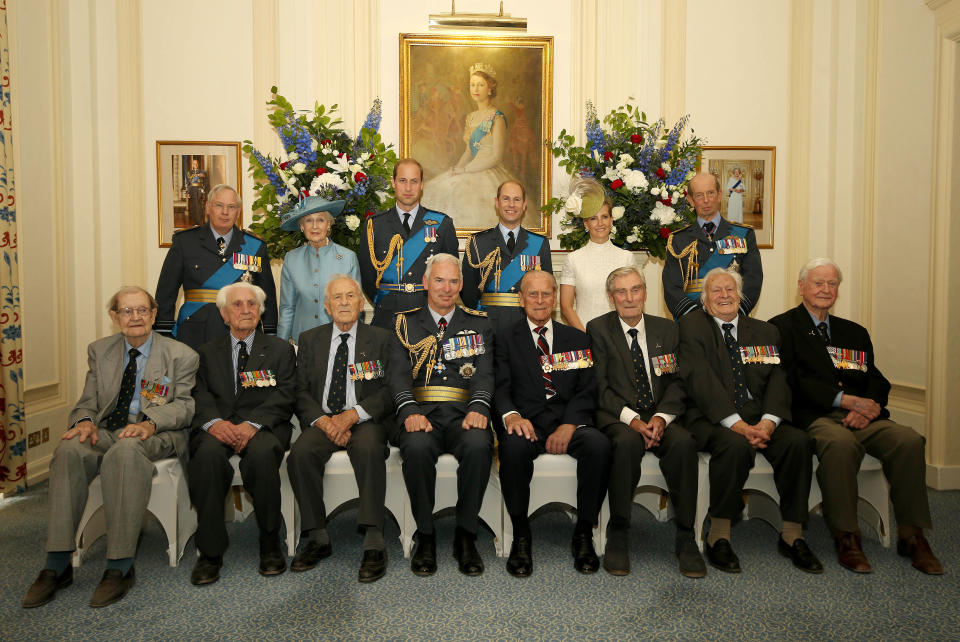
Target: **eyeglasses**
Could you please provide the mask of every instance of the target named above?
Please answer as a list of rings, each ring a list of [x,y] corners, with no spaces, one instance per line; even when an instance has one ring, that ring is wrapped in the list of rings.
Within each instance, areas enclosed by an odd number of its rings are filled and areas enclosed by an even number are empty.
[[[144,317],[152,312],[152,308],[140,307],[136,308],[125,307],[117,309],[117,312],[120,316],[127,317],[137,316]]]

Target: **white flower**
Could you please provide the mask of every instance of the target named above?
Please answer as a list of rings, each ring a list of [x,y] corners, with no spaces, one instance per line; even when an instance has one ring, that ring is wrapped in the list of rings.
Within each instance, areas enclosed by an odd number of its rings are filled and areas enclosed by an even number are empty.
[[[265,207],[266,211],[268,212],[272,212],[273,210],[274,209],[272,204],[267,204]]]
[[[604,174],[601,178],[607,181],[612,182],[616,180],[621,178],[623,168],[617,167],[607,167]]]
[[[671,199],[671,200],[673,204],[677,204],[680,200],[681,199],[681,195],[677,192],[673,192]]]
[[[331,169],[335,172],[343,173],[350,172],[350,163],[346,160],[346,156],[342,157],[336,158],[335,159],[327,162],[327,167]]]
[[[385,202],[389,197],[389,195],[386,191],[378,190],[375,192],[378,199],[381,203]]]
[[[295,191],[297,191],[297,182],[295,177],[293,176],[289,176],[285,181],[288,186]]]
[[[290,161],[294,161],[298,159],[299,155],[295,152],[289,152],[288,156],[288,160]]]
[[[356,230],[360,224],[360,218],[356,215],[349,215],[345,218],[345,222],[348,228],[352,231]]]
[[[615,237],[617,236],[619,232],[615,224],[611,224],[611,230],[610,235],[611,237]]]
[[[676,217],[676,212],[672,207],[665,205],[659,200],[655,205],[653,210],[650,216],[652,220],[656,220],[662,225],[666,225],[675,221]]]
[[[354,174],[363,170],[363,167],[359,164],[353,163],[349,165],[349,167],[351,174]]]
[[[631,231],[634,236],[639,237],[641,233],[639,226],[634,226]]]
[[[612,217],[615,221],[621,219],[624,215],[625,211],[625,207],[621,206],[614,206],[611,211]]]
[[[565,205],[565,210],[572,213],[577,214],[581,211],[582,205],[582,200],[580,196],[575,194],[571,194],[566,200]]]
[[[371,153],[365,152],[360,155],[360,161],[364,163],[370,159],[370,154]]]
[[[654,196],[659,196],[660,192],[661,191],[659,187],[654,187],[650,190],[650,194]]]
[[[311,151],[315,151],[317,150],[319,146],[319,142],[315,139],[311,139],[311,143],[310,145]]]
[[[298,162],[292,166],[292,170],[294,174],[303,174],[306,170],[306,166],[303,162]]]
[[[648,182],[642,171],[635,170],[626,170],[623,176],[623,180],[626,187],[636,194],[639,194],[640,192],[648,187]]]
[[[632,164],[635,159],[631,155],[627,154],[621,154],[619,157],[618,167],[622,166],[626,166]]]
[[[688,182],[696,175],[694,171],[692,170],[690,171],[689,171],[685,178],[685,181]]]
[[[664,162],[660,165],[668,174],[671,170],[671,166],[669,162]]]
[[[634,243],[638,241],[638,237],[635,235],[631,234],[626,237],[626,241],[629,243]]]
[[[327,187],[331,187],[335,190],[339,191],[346,188],[346,184],[342,178],[337,174],[328,172],[314,178],[310,186],[310,193],[314,194],[322,190]]]
[[[593,158],[596,162],[600,162],[601,158],[601,157],[597,150],[595,148],[592,152],[592,156]]]
[[[278,159],[281,163],[286,162],[290,159],[289,158],[286,151],[281,151],[279,155]]]

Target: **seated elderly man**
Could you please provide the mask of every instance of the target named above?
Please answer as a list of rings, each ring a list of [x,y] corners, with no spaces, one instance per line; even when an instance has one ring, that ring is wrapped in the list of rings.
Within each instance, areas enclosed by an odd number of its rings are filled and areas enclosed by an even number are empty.
[[[200,365],[193,394],[196,404],[190,443],[188,482],[191,500],[198,513],[198,527],[195,538],[200,555],[191,574],[191,582],[199,586],[217,581],[228,539],[224,518],[225,498],[235,474],[229,459],[235,454],[240,456],[239,468],[244,487],[251,494],[260,536],[260,575],[282,574],[287,567],[279,539],[281,521],[279,468],[291,438],[292,426],[290,422],[296,389],[295,370],[296,358],[292,346],[279,338],[263,334],[258,328],[266,296],[259,286],[238,282],[220,289],[216,303],[229,330],[227,336],[210,341],[199,347]]]
[[[924,573],[940,575],[943,571],[922,532],[932,526],[925,484],[924,438],[911,428],[891,421],[886,407],[890,384],[876,367],[874,350],[867,330],[858,324],[828,313],[837,298],[842,275],[839,267],[828,258],[810,260],[800,271],[798,286],[802,304],[770,320],[780,331],[782,339],[782,357],[793,391],[793,415],[795,423],[814,438],[820,463],[817,474],[823,497],[824,516],[834,537],[839,563],[854,572],[869,573],[871,567],[862,549],[857,513],[857,474],[865,452],[880,459],[889,484],[899,532],[898,554],[911,558],[913,566]]]
[[[531,535],[528,514],[531,482],[535,459],[542,454],[568,454],[577,461],[577,519],[572,540],[574,567],[582,573],[594,573],[599,567],[599,559],[593,547],[592,536],[607,489],[611,457],[611,440],[593,426],[597,395],[590,336],[581,331],[554,321],[551,317],[557,298],[557,283],[550,272],[534,271],[525,273],[520,284],[520,302],[525,314],[523,319],[499,331],[495,340],[496,370],[495,406],[504,424],[499,445],[501,487],[506,508],[513,524],[514,538],[506,567],[513,576],[526,577],[532,573]]]
[[[135,583],[134,558],[143,517],[150,497],[155,460],[186,454],[186,433],[195,405],[190,395],[198,365],[198,355],[188,346],[150,331],[157,313],[157,302],[140,287],[124,287],[109,300],[109,315],[121,332],[88,345],[88,370],[82,395],[70,415],[68,428],[50,463],[49,512],[46,565],[23,599],[23,607],[38,607],[53,599],[57,590],[72,583],[71,553],[75,548],[75,534],[87,500],[88,484],[100,472],[107,537],[107,568],[89,603],[98,608],[119,601]]]
[[[358,322],[364,303],[361,287],[350,275],[338,274],[331,277],[325,288],[324,307],[334,322],[301,333],[298,356],[296,409],[304,431],[291,448],[288,464],[291,483],[300,509],[302,534],[301,547],[291,564],[291,571],[303,571],[314,567],[318,561],[330,555],[331,547],[326,527],[326,512],[323,500],[323,481],[325,465],[335,451],[346,449],[353,467],[359,491],[358,527],[364,531],[363,554],[358,580],[364,583],[376,581],[386,573],[386,553],[383,532],[386,483],[385,457],[389,454],[385,422],[394,407],[385,379],[391,335],[388,331]]]
[[[790,392],[785,371],[779,365],[779,333],[774,326],[739,313],[742,281],[738,273],[717,268],[707,273],[701,295],[704,308],[692,311],[679,320],[679,367],[690,401],[683,421],[697,442],[698,449],[710,453],[710,509],[711,525],[706,547],[708,562],[723,572],[740,572],[739,561],[730,544],[730,524],[744,509],[742,490],[754,462],[757,449],[761,451],[773,467],[783,523],[778,543],[779,553],[790,558],[796,567],[811,573],[822,573],[822,565],[802,538],[802,528],[808,517],[808,499],[812,475],[813,440],[790,424]]]

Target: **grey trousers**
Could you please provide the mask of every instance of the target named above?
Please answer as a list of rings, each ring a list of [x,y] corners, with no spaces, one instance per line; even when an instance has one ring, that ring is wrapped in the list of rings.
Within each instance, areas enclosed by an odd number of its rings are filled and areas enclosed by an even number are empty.
[[[843,410],[836,410],[829,415],[815,420],[806,430],[815,439],[817,455],[820,461],[817,476],[823,496],[823,510],[828,526],[835,536],[841,532],[859,532],[857,513],[858,493],[857,475],[864,455],[868,453],[881,461],[884,474],[890,486],[890,495],[898,525],[930,528],[932,524],[925,484],[925,467],[924,438],[911,428],[886,419],[872,422],[862,430],[847,429],[840,422],[847,413]]]
[[[48,534],[46,548],[47,552],[70,551],[75,550],[75,535],[86,504],[89,484],[99,472],[101,480],[106,527],[108,560],[134,557],[142,523],[151,492],[152,478],[155,473],[154,461],[176,455],[171,435],[165,432],[158,433],[142,441],[138,438],[117,439],[116,434],[120,432],[100,428],[96,445],[91,445],[89,438],[81,443],[78,437],[62,441],[56,449],[50,465]]]

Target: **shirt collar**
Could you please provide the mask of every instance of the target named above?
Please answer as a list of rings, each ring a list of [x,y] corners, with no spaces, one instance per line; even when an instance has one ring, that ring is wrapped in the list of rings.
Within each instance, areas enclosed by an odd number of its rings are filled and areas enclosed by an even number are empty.
[[[445,315],[442,316],[427,305],[428,309],[435,324],[439,324],[440,318],[444,318],[449,326],[456,309],[455,308]]]
[[[697,223],[702,229],[704,224],[711,221],[714,225],[714,232],[718,229],[721,221],[721,217],[719,211],[710,219],[705,220],[698,218]]]
[[[511,230],[511,229],[507,227],[501,222],[497,226],[505,242],[507,241],[509,232],[514,232],[514,239],[518,242],[519,233],[522,227],[518,225],[515,229]]]
[[[818,327],[821,321],[808,310],[805,308],[813,323],[814,327]],[[831,326],[830,321],[830,316],[828,312],[823,323],[826,323],[828,334]]]
[[[340,342],[340,335],[347,335],[356,340],[358,328],[358,321],[355,321],[351,328],[345,332],[340,330],[338,326],[334,322],[333,326],[332,343]]]
[[[734,333],[738,332],[739,315],[730,321],[725,321],[717,317],[711,317],[723,332],[722,326],[727,323],[731,323],[733,326],[733,331]]]
[[[530,320],[529,317],[526,317],[527,322],[530,329],[531,333],[538,335],[540,334],[537,331],[538,325]],[[552,318],[547,320],[545,324],[544,324],[547,329],[546,335],[552,336]]]
[[[411,216],[411,226],[413,219],[415,219],[420,207],[418,202],[412,209],[407,212],[403,210],[398,206],[396,206],[397,211],[401,221],[402,222],[405,213],[409,213]]]
[[[638,336],[645,336],[645,316],[641,316],[640,320],[636,326],[629,326],[623,319],[618,316],[619,323],[624,334],[629,336],[629,332],[632,328],[638,330]]]
[[[153,333],[152,331],[144,344],[136,348],[142,357],[149,357],[152,345]],[[125,337],[123,338],[125,353],[129,354],[130,349],[134,347],[129,343]]]
[[[213,228],[212,224],[209,224],[209,228],[212,234],[215,242],[217,238],[222,237],[225,242],[225,246],[229,246],[235,228],[232,227],[226,234],[220,234]]]
[[[253,331],[247,338],[242,340],[242,341],[246,345],[248,353],[252,350],[253,341],[256,335],[256,331]],[[241,344],[241,340],[238,339],[230,332],[231,346],[232,350],[237,350],[240,342]]]

